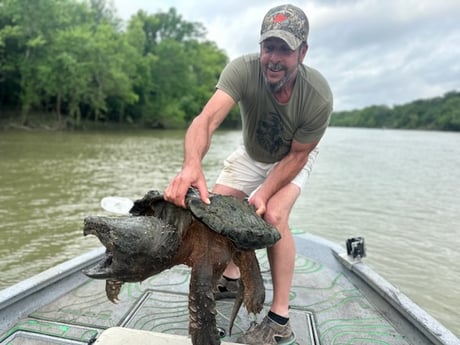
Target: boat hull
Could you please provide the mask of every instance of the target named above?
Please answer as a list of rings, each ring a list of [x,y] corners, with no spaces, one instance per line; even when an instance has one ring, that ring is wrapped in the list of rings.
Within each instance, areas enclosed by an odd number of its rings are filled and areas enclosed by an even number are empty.
[[[103,256],[103,250],[98,249],[62,266],[0,292],[0,344],[19,343],[42,344],[45,338],[55,344],[86,344],[92,339],[100,338],[103,331],[116,327],[188,337],[188,290],[191,270],[185,266],[179,266],[139,283],[125,284],[120,292],[118,305],[114,305],[108,301],[105,295],[104,281],[87,279],[80,271],[93,264]],[[304,234],[296,235],[297,253],[294,279],[291,294],[290,310],[291,324],[296,334],[298,345],[354,343],[358,344],[381,343],[402,345],[407,344],[431,344],[460,345],[458,338],[362,262],[349,259],[342,247],[318,237]],[[260,322],[268,310],[272,296],[272,288],[268,262],[265,251],[261,250],[257,252],[266,289],[266,301],[264,309],[256,318]],[[232,342],[248,328],[255,319],[243,310],[239,311],[231,337],[227,334],[221,339],[225,342]],[[226,333],[233,300],[217,301],[217,325]]]

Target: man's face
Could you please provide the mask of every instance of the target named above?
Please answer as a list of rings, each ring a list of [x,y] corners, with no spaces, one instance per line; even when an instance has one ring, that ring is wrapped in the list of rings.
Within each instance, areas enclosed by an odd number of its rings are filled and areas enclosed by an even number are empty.
[[[273,93],[282,89],[288,81],[292,80],[296,75],[298,65],[302,62],[306,52],[306,48],[302,46],[295,50],[291,50],[287,43],[281,39],[277,38],[268,38],[261,43],[261,47],[260,58],[262,70],[265,80]]]

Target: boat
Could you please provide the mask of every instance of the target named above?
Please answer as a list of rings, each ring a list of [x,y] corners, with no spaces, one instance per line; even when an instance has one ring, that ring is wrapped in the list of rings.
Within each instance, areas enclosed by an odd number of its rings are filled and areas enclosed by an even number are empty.
[[[104,281],[91,279],[82,274],[82,270],[93,265],[103,257],[105,248],[100,247],[0,291],[0,345],[21,344],[108,344],[112,345],[125,344],[192,344],[188,334],[188,284],[191,270],[185,266],[177,266],[140,283],[127,283],[123,285],[117,305],[107,301]],[[299,345],[367,344],[430,345],[460,345],[460,341],[455,335],[368,266],[363,258],[365,254],[364,239],[358,237],[347,240],[345,247],[313,235],[296,231],[295,236],[297,250],[294,276],[291,293],[290,320]],[[259,260],[266,290],[266,302],[263,311],[256,316],[247,314],[244,308],[239,311],[231,336],[228,331],[229,318],[233,304],[232,300],[217,300],[217,324],[224,344],[230,344],[255,322],[259,322],[267,312],[272,296],[272,288],[268,262],[265,251],[259,249],[256,253]]]

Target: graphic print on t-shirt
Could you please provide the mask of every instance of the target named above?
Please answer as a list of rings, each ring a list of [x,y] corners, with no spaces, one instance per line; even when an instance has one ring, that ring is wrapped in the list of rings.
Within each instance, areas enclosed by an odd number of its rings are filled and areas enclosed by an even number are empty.
[[[267,151],[274,155],[276,155],[283,146],[282,131],[283,131],[281,119],[279,114],[275,112],[269,112],[265,118],[259,121],[257,125],[256,136],[258,143]]]

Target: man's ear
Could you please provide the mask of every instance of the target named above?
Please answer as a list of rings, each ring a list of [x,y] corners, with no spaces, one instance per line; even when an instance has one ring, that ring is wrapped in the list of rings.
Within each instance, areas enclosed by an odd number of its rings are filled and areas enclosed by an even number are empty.
[[[308,50],[308,44],[304,42],[304,44],[303,42],[299,48],[299,63],[302,63],[305,57]]]

